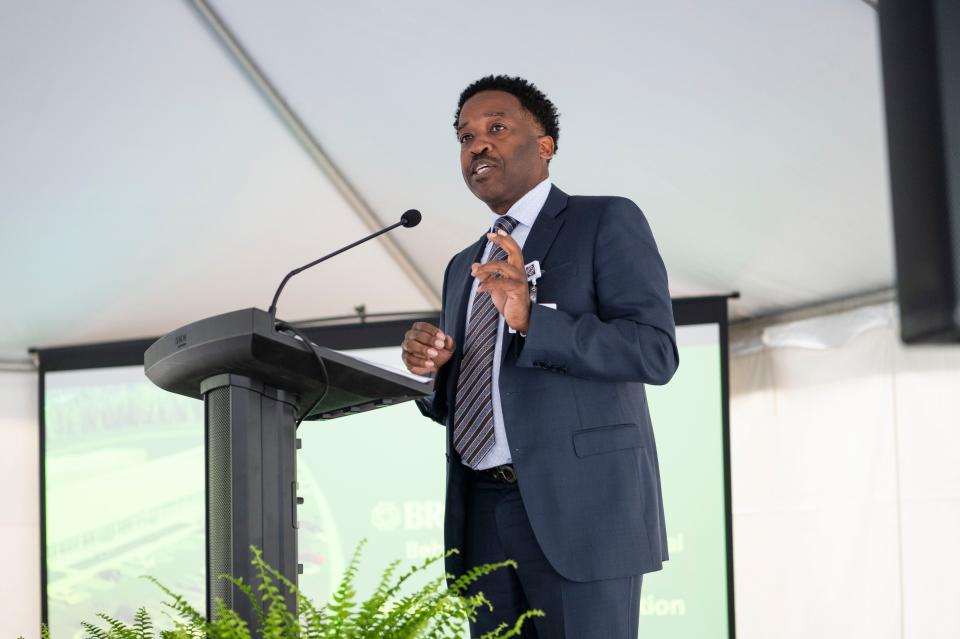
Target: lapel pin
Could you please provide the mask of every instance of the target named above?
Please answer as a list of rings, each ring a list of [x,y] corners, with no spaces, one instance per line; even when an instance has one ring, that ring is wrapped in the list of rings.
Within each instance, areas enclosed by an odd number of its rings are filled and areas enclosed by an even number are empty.
[[[534,260],[525,266],[525,271],[528,279],[533,286],[535,286],[537,281],[542,275],[542,271],[538,260]]]
[[[529,283],[529,293],[531,302],[535,304],[537,299],[537,281],[542,275],[539,260],[535,260],[525,266],[525,270]]]

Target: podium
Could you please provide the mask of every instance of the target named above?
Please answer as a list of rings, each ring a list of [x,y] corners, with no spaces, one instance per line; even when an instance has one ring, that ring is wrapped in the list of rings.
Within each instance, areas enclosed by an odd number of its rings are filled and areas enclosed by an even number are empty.
[[[278,330],[276,320],[266,311],[250,308],[203,319],[170,332],[148,348],[144,358],[146,377],[165,391],[204,400],[205,429],[207,618],[216,614],[214,602],[219,598],[255,628],[257,619],[248,599],[221,574],[237,577],[256,588],[257,582],[251,563],[250,545],[261,548],[264,560],[295,584],[297,580],[297,505],[303,501],[297,495],[296,471],[297,427],[300,420],[327,420],[419,398],[432,392],[432,381],[424,382],[304,341],[290,330]],[[288,610],[296,611],[295,598],[286,593]]]

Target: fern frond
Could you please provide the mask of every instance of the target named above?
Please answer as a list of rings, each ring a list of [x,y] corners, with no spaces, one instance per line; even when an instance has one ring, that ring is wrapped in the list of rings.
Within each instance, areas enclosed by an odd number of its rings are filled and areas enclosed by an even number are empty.
[[[212,639],[250,639],[251,635],[250,629],[246,621],[241,618],[238,613],[226,606],[222,600],[217,598],[215,605],[216,614],[214,615],[215,619],[209,622],[207,627],[206,636]]]
[[[128,627],[125,623],[111,616],[104,613],[98,613],[98,617],[107,622],[109,627],[108,634],[109,635],[118,639],[135,639],[135,634],[132,628]]]
[[[384,596],[387,600],[398,592],[403,584],[415,575],[425,570],[433,564],[457,552],[456,548],[445,553],[429,557],[418,565],[414,565],[398,578],[392,587],[388,589]]]
[[[381,608],[388,599],[388,593],[390,589],[390,583],[394,574],[401,563],[401,560],[395,560],[389,564],[382,574],[379,582],[373,594],[365,601],[361,605],[355,624],[358,630],[362,631],[369,627],[381,612]]]
[[[494,610],[492,604],[481,591],[473,595],[460,598],[464,603],[469,621],[476,622],[477,618],[476,612],[481,606],[485,606],[490,611]]]
[[[137,610],[134,616],[134,624],[133,628],[135,632],[135,639],[153,639],[154,635],[154,628],[152,620],[146,609],[142,607]]]
[[[442,589],[446,577],[440,577],[426,584],[419,592],[417,605],[413,606],[397,630],[402,636],[423,637],[432,624],[434,630],[440,626],[439,621],[453,617],[462,625],[467,619],[465,608],[457,597]]]
[[[326,618],[322,608],[318,609],[310,599],[298,593],[298,610],[301,618],[300,625],[302,639],[322,639],[325,634],[324,629],[326,622]]]
[[[519,635],[526,620],[535,617],[542,617],[546,615],[542,610],[534,609],[522,613],[511,628],[505,623],[500,624],[494,631],[482,635],[481,639],[507,639]],[[507,634],[500,634],[508,628]]]
[[[206,625],[206,620],[205,616],[191,606],[184,597],[175,593],[153,577],[149,576],[144,576],[143,578],[149,581],[166,594],[170,601],[166,601],[161,604],[172,610],[191,627],[202,628]]]
[[[470,584],[474,583],[481,577],[491,573],[495,570],[506,567],[518,568],[516,562],[510,559],[501,562],[485,564],[471,568],[465,573],[455,579],[453,583],[449,585],[448,589],[454,594],[462,594]]]
[[[258,627],[262,627],[265,620],[264,612],[260,602],[254,593],[252,587],[241,578],[237,578],[229,575],[220,575],[219,578],[226,580],[233,584],[249,602],[250,606],[257,618]],[[223,602],[218,598],[214,605],[216,606]]]
[[[450,637],[460,637],[463,633],[463,629],[467,622],[466,609],[458,597],[444,596],[439,600],[436,613],[433,619],[433,626],[422,635],[422,639],[446,639]]]
[[[351,614],[355,604],[356,592],[354,588],[354,584],[360,561],[360,555],[367,542],[366,538],[359,541],[345,570],[337,589],[332,596],[332,601],[327,605],[326,623],[322,637],[329,639],[340,639],[353,632]]]
[[[252,563],[255,570],[259,584],[257,589],[259,594],[263,613],[260,629],[260,633],[264,638],[279,637],[295,637],[299,632],[298,620],[287,607],[286,599],[280,586],[285,586],[292,593],[296,593],[296,586],[291,582],[283,577],[280,572],[266,563],[260,550],[251,545]]]
[[[88,622],[81,622],[82,628],[87,631],[89,637],[96,639],[110,639],[109,633],[105,630]]]
[[[491,631],[486,633],[479,638],[482,639],[496,639],[501,637],[501,633],[509,627],[507,623],[503,622]]]
[[[161,614],[169,620],[173,627],[173,630],[161,631],[160,635],[161,639],[203,639],[205,628],[197,629],[194,625],[183,622],[182,618],[173,616],[169,611],[169,607],[163,601],[162,603],[167,609],[161,611]]]

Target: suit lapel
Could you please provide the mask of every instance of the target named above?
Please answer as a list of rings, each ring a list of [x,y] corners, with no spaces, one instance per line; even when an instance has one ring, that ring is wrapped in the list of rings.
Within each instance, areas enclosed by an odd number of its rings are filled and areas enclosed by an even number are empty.
[[[551,189],[547,199],[538,215],[524,244],[523,249],[524,264],[528,264],[535,260],[543,262],[559,231],[564,221],[560,213],[567,207],[568,195],[554,185]],[[514,341],[516,334],[505,329],[503,335],[503,342],[501,346],[501,365]]]
[[[568,199],[567,195],[555,186],[552,186],[548,197],[534,223],[523,247],[524,263],[528,264],[535,260],[543,261],[564,221],[559,215],[566,207]]]
[[[459,369],[459,361],[462,357],[465,338],[465,322],[473,280],[470,274],[471,263],[480,261],[487,241],[484,235],[477,242],[462,253],[456,264],[452,268],[450,288],[450,307],[454,313],[454,329],[452,333],[457,345],[455,369]],[[538,216],[524,244],[523,251],[525,265],[535,260],[543,262],[563,223],[563,218],[559,215],[567,207],[568,195],[553,185],[546,201]],[[501,352],[501,364],[513,342],[514,334],[504,330]],[[456,375],[452,375],[448,383],[455,384]]]

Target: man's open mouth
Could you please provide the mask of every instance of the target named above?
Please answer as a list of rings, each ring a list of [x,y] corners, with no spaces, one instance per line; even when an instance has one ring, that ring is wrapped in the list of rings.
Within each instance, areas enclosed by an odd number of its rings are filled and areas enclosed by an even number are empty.
[[[484,161],[476,162],[472,168],[471,174],[479,176],[484,174],[496,167],[492,162]]]

